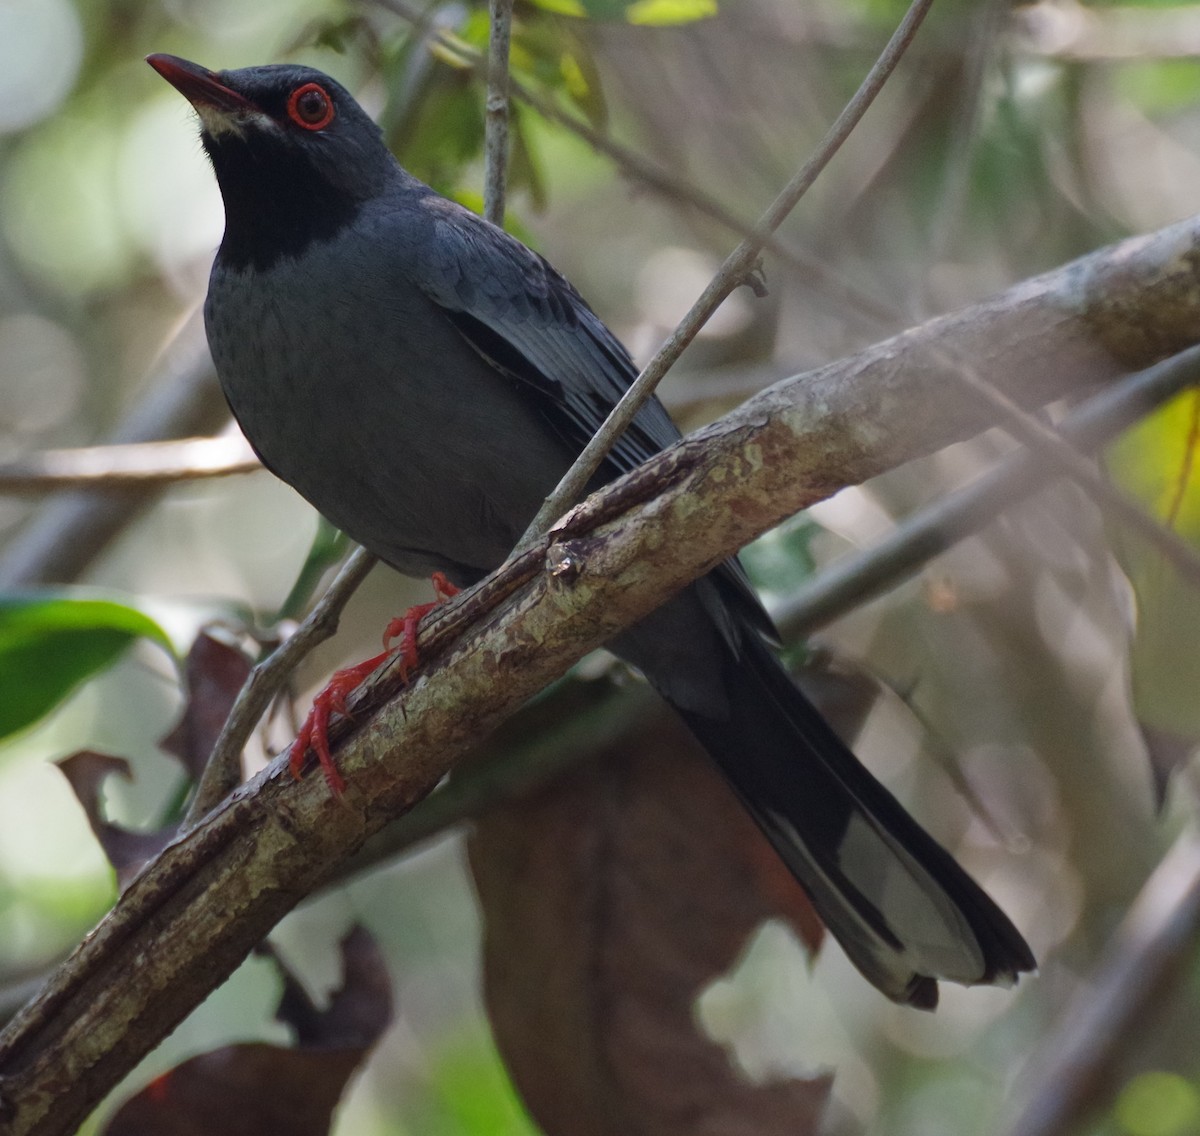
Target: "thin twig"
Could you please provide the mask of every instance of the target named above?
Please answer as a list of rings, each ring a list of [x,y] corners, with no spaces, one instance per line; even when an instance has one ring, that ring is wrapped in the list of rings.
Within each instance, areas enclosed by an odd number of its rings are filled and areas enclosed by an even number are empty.
[[[1000,415],[1002,428],[1031,449],[1038,452],[1057,469],[1077,482],[1100,508],[1114,519],[1132,529],[1161,553],[1184,578],[1200,588],[1200,559],[1189,544],[1144,511],[1141,506],[1118,489],[1101,474],[1090,461],[1057,433],[1023,410],[972,367],[960,364],[955,372],[959,380],[983,399]]]
[[[712,219],[740,237],[762,240],[763,251],[768,251],[797,272],[800,281],[841,304],[849,306],[883,328],[894,326],[900,317],[898,309],[866,293],[832,269],[825,260],[758,227],[685,178],[622,143],[538,93],[510,74],[508,82],[510,95],[532,109],[545,120],[556,123],[611,160],[621,174],[669,200],[683,204]],[[485,67],[485,56],[449,31],[436,32],[439,42],[453,53],[456,62],[477,72]],[[402,0],[369,0],[420,29],[427,26],[428,19]]]
[[[139,491],[130,489],[118,495],[79,491],[64,494],[44,504],[0,554],[0,588],[11,588],[51,581],[75,580],[125,527],[138,510],[154,499],[158,486],[146,485]],[[112,442],[129,443],[214,432],[229,421],[229,411],[217,386],[198,311],[169,344],[143,395],[131,406],[111,435]]]
[[[350,556],[330,586],[294,634],[255,668],[239,695],[208,761],[183,825],[185,831],[209,812],[240,780],[240,758],[249,737],[268,706],[300,662],[313,648],[336,633],[341,613],[351,596],[377,562],[377,557],[359,546]]]
[[[989,524],[1000,513],[1041,488],[1053,467],[1040,452],[1022,447],[962,489],[945,496],[904,520],[887,538],[863,553],[838,560],[773,611],[785,639],[801,639],[911,576],[936,555]],[[1191,348],[1153,367],[1137,373],[1078,407],[1058,427],[1073,446],[1089,449],[1101,445],[1134,422],[1189,386],[1200,384],[1200,348]]]
[[[42,451],[16,461],[0,465],[0,493],[43,493],[69,488],[116,489],[136,489],[185,481],[253,472],[263,467],[241,435],[220,436],[106,445]]]
[[[622,397],[546,501],[517,546],[526,547],[546,531],[575,502],[618,437],[626,430],[664,375],[728,295],[751,278],[755,261],[763,247],[765,237],[753,236],[741,241],[667,340]],[[847,139],[902,58],[932,4],[932,0],[915,0],[871,69],[815,151],[767,209],[756,228],[765,234],[776,230]]]
[[[948,153],[945,162],[939,203],[935,213],[934,229],[928,244],[927,265],[936,265],[947,259],[963,218],[968,197],[978,122],[984,103],[985,82],[989,65],[993,59],[1012,6],[1010,0],[984,0],[982,4],[976,5],[964,62],[963,75],[954,109]]]
[[[1006,1130],[1008,1136],[1057,1136],[1078,1130],[1085,1119],[1110,1103],[1123,1082],[1112,1072],[1131,1045],[1145,1039],[1143,1025],[1190,970],[1200,934],[1200,838],[1191,827],[1181,835],[1147,881],[1116,934],[1108,954],[1085,983],[1057,1029],[1034,1056],[1022,1083],[1033,1086],[1022,1103],[1017,1118]]]
[[[508,89],[513,0],[489,0],[490,28],[487,68],[487,84],[485,130],[485,161],[484,212],[485,218],[498,226],[504,223],[508,157],[509,110]]]

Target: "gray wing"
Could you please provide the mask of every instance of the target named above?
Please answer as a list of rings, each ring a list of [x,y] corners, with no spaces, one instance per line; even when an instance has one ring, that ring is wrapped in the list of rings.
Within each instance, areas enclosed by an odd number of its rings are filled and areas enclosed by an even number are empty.
[[[629,354],[568,281],[536,253],[472,213],[443,200],[430,197],[423,204],[433,215],[433,240],[423,243],[418,286],[438,305],[471,346],[536,401],[540,410],[573,449],[581,449],[638,374]],[[658,399],[651,399],[610,452],[608,478],[632,469],[681,436]]]
[[[638,373],[627,351],[572,286],[546,260],[498,228],[447,200],[432,196],[422,203],[432,220],[432,239],[421,243],[415,281],[475,351],[513,381],[520,394],[534,401],[540,415],[576,451],[584,447]],[[631,470],[682,436],[657,398],[651,398],[612,449],[600,473],[602,482]],[[774,638],[776,634],[737,560],[730,560],[716,571],[727,599],[764,634]]]

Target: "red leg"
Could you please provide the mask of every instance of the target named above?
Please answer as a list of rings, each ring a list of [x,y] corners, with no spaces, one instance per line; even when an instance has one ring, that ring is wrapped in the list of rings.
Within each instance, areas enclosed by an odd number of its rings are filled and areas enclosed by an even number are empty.
[[[293,777],[299,779],[305,755],[310,747],[316,754],[323,773],[332,793],[339,797],[344,790],[345,784],[333,761],[328,742],[328,727],[331,715],[335,711],[343,715],[347,713],[346,698],[359,685],[389,656],[390,652],[386,651],[361,663],[336,671],[328,683],[314,698],[312,706],[290,750],[289,767]]]
[[[312,707],[291,747],[288,764],[292,776],[299,779],[306,753],[310,748],[316,753],[322,772],[333,795],[341,796],[346,784],[335,766],[328,742],[328,726],[332,712],[346,715],[346,698],[392,654],[391,641],[400,637],[400,667],[402,678],[407,681],[409,672],[418,664],[417,629],[421,618],[440,603],[456,595],[459,590],[440,572],[434,572],[432,582],[437,598],[434,602],[412,606],[403,616],[389,622],[383,637],[385,651],[361,663],[336,671],[330,681],[314,698]]]
[[[434,588],[435,594],[442,601],[448,600],[458,595],[461,589],[448,580],[444,573],[437,571],[431,575],[431,582]]]
[[[418,626],[422,618],[441,603],[457,595],[460,589],[449,581],[442,572],[434,572],[431,579],[437,599],[433,602],[410,607],[404,615],[390,622],[384,632],[384,644],[387,648],[394,639],[399,639],[401,652],[400,669],[402,678],[407,682],[409,673],[419,663],[418,638]]]

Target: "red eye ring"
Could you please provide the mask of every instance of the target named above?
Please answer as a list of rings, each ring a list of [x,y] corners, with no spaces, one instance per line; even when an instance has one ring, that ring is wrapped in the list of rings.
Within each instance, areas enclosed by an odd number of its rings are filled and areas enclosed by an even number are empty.
[[[329,124],[334,117],[334,108],[332,100],[323,87],[313,81],[302,85],[294,90],[289,97],[287,104],[287,112],[291,120],[300,127],[313,131],[321,130]]]

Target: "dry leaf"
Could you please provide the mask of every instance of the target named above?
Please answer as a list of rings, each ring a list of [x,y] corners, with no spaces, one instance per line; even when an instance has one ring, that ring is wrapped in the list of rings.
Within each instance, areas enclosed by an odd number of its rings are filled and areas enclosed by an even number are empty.
[[[344,981],[325,1011],[316,1010],[293,977],[285,971],[285,990],[278,1016],[297,1031],[298,1049],[261,1043],[228,1046],[191,1059],[160,1077],[120,1108],[103,1131],[108,1136],[324,1136],[347,1083],[391,1020],[391,992],[385,964],[369,933],[357,927],[342,942]]]
[[[66,778],[85,812],[90,826],[110,863],[115,868],[119,887],[123,890],[145,864],[160,852],[175,834],[175,826],[156,831],[138,832],[109,822],[105,817],[101,801],[101,789],[108,776],[114,773],[130,781],[131,773],[129,762],[124,758],[84,749],[55,762]]]
[[[235,699],[251,667],[243,653],[203,633],[198,636],[188,654],[186,669],[187,701],[179,724],[160,742],[161,748],[179,758],[194,779],[200,775]],[[163,849],[177,834],[176,823],[153,831],[133,831],[107,821],[101,801],[101,790],[106,777],[115,773],[129,781],[132,769],[126,759],[85,749],[56,762],[84,809],[93,832],[117,874],[119,887],[123,890],[143,866]]]
[[[159,744],[163,750],[179,758],[194,779],[199,778],[239,692],[249,675],[252,664],[243,652],[202,632],[197,637],[189,651],[185,667],[186,705],[179,723]]]
[[[682,726],[665,710],[607,753],[528,799],[484,814],[469,842],[470,860],[485,916],[485,995],[498,1046],[532,1115],[549,1136],[749,1136],[816,1131],[829,1086],[825,1079],[753,1085],[733,1066],[726,1051],[701,1033],[692,1010],[696,996],[734,963],[761,922],[782,913],[813,948],[823,932],[803,893]]]

